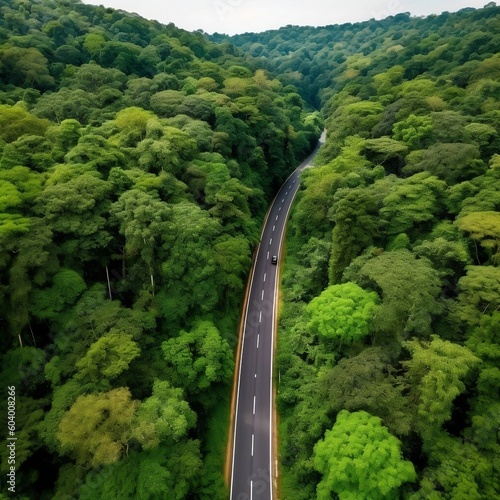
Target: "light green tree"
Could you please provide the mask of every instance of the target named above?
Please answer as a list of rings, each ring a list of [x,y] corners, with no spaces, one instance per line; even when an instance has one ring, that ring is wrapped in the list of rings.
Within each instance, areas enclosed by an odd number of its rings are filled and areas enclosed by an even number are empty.
[[[314,448],[314,467],[324,476],[317,487],[317,500],[328,500],[332,498],[332,493],[336,493],[340,500],[395,500],[399,498],[399,486],[417,477],[412,463],[403,459],[399,440],[390,434],[379,418],[362,411],[351,413],[343,409],[337,416],[335,424],[332,429],[326,431],[324,439],[319,441]]]
[[[226,340],[222,338],[217,328],[209,321],[203,320],[197,322],[190,332],[181,331],[179,336],[162,343],[162,350],[166,361],[173,368],[172,379],[175,384],[185,388],[190,394],[198,394],[202,399],[210,401],[209,388],[216,384],[227,384],[231,380],[234,363],[232,353]]]
[[[222,296],[222,291],[218,273],[220,269],[217,265],[213,244],[221,233],[222,228],[219,221],[211,217],[209,213],[194,203],[182,202],[172,206],[172,222],[165,234],[164,248],[166,252],[162,266],[162,276],[165,281],[164,294],[161,306],[167,317],[174,319],[184,316],[189,309],[211,312]]]
[[[15,185],[8,181],[4,180],[0,180],[0,211],[3,212],[13,209],[22,203],[22,199],[20,194],[18,190]]]
[[[471,179],[485,172],[486,168],[485,164],[480,158],[480,150],[476,145],[464,143],[436,143],[423,151],[420,158],[414,164],[413,162],[402,170],[407,173],[413,173],[423,171],[427,171],[448,183],[448,185],[452,185],[464,180]]]
[[[366,289],[380,290],[382,295],[382,302],[373,319],[373,327],[375,331],[392,338],[414,334],[420,336],[430,335],[431,331],[431,324],[433,317],[442,311],[442,307],[438,300],[441,289],[441,282],[430,262],[424,258],[418,259],[409,251],[404,249],[384,252],[374,256],[368,253],[356,259],[346,271],[345,278],[355,282]]]
[[[306,308],[310,315],[309,327],[312,332],[324,338],[336,339],[342,342],[351,342],[362,339],[370,333],[370,321],[377,308],[378,297],[376,293],[364,290],[355,283],[345,283],[338,285],[332,285],[311,301]]]
[[[384,233],[384,229],[388,222],[380,216],[380,210],[384,197],[390,193],[397,181],[396,176],[389,176],[377,181],[372,185],[368,187],[345,188],[337,191],[334,200],[334,204],[330,212],[335,225],[332,234],[332,249],[330,262],[329,277],[332,284],[340,283],[345,268],[365,249],[375,244],[379,241]]]
[[[425,145],[427,139],[431,136],[433,129],[433,123],[431,118],[426,116],[417,116],[411,113],[405,120],[396,123],[393,128],[394,139],[402,141],[414,150],[422,147]]]
[[[139,402],[131,399],[131,394],[128,388],[117,388],[104,393],[90,394],[80,396],[62,418],[57,435],[64,453],[74,456],[78,464],[91,467],[97,467],[115,462],[128,452],[128,443],[131,437],[132,424]]]
[[[4,45],[0,51],[0,57],[2,60],[3,71],[11,75],[10,82],[23,87],[37,87],[43,89],[51,88],[54,84],[54,78],[50,75],[48,67],[49,66],[47,58],[35,47],[28,47],[30,48],[6,46]]]
[[[140,347],[133,339],[131,334],[123,332],[116,328],[112,328],[109,332],[104,335],[91,345],[87,352],[76,364],[77,370],[77,378],[86,380],[97,381],[101,378],[110,380],[115,378],[128,368],[131,361],[140,355]]]
[[[433,220],[440,211],[443,201],[446,184],[442,181],[426,172],[422,172],[400,181],[396,183],[391,191],[383,200],[383,206],[380,211],[381,216],[388,221],[387,232],[390,235],[395,235],[406,232],[419,225]]]
[[[487,251],[493,264],[498,264],[500,260],[500,212],[492,211],[483,211],[479,212],[472,212],[460,217],[456,220],[456,224],[459,229],[468,234],[475,242],[478,241],[483,248]]]
[[[12,142],[22,135],[27,134],[39,136],[42,136],[49,127],[51,123],[47,120],[38,118],[32,115],[21,106],[11,106],[3,104],[0,107],[0,138],[7,142]]]
[[[91,472],[86,476],[85,481],[78,491],[78,496],[83,500],[93,500],[97,498],[107,498],[111,499],[126,498],[135,498],[145,500],[154,500],[160,498],[166,498],[173,500],[182,500],[188,497],[197,483],[202,465],[202,460],[199,441],[189,440],[177,443],[166,448],[160,448],[139,452],[132,452],[129,457]],[[74,471],[69,479],[74,479]]]
[[[443,433],[434,438],[428,451],[429,464],[422,473],[420,483],[420,490],[408,496],[409,500],[437,499],[470,500],[480,500],[498,497],[498,484],[499,477],[497,455],[490,459],[478,450],[476,446],[468,440],[463,440]]]
[[[500,306],[500,268],[493,266],[468,266],[466,275],[461,277],[458,283],[459,293],[456,306],[456,311],[459,319],[472,326],[476,326],[483,315],[495,312]]]

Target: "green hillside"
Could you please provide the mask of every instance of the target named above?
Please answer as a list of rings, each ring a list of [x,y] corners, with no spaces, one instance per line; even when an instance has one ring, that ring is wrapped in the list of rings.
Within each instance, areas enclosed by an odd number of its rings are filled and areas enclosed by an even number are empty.
[[[223,42],[230,41],[257,59],[261,63],[277,72],[288,82],[297,86],[303,95],[318,106],[324,105],[331,96],[364,77],[372,77],[397,65],[403,65],[405,79],[411,80],[423,74],[429,74],[437,78],[449,74],[457,85],[462,86],[466,83],[477,62],[497,53],[500,43],[500,31],[498,23],[498,13],[495,3],[491,2],[483,9],[464,9],[455,13],[446,12],[441,14],[424,17],[413,17],[408,13],[401,13],[382,20],[374,20],[353,24],[331,25],[318,28],[313,27],[289,26],[260,33],[247,33],[230,37],[218,34],[211,36],[212,40]],[[366,98],[374,94],[373,86],[365,88]]]

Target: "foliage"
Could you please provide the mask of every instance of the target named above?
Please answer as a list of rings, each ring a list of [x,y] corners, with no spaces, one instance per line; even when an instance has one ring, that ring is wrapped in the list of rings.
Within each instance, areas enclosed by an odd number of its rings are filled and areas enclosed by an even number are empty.
[[[63,451],[74,454],[78,464],[95,467],[105,464],[116,462],[127,449],[130,436],[131,424],[138,405],[138,401],[132,401],[129,390],[120,388],[104,393],[80,396],[64,416],[59,427],[58,439],[61,443]]]
[[[330,286],[308,304],[307,310],[311,316],[308,326],[313,333],[317,333],[320,337],[337,339],[348,342],[359,340],[366,336],[370,330],[369,323],[376,309],[377,295],[372,292],[367,292],[354,283],[347,283],[343,284]]]
[[[500,213],[492,211],[485,211],[483,212],[472,212],[465,215],[457,220],[457,225],[461,231],[467,232],[472,239],[479,242],[484,249],[488,251],[492,264],[498,264],[499,255],[500,233]]]
[[[136,416],[137,423],[134,427],[133,435],[142,445],[144,449],[149,449],[157,447],[162,440],[177,442],[187,435],[188,430],[193,427],[196,421],[196,414],[190,409],[188,404],[183,398],[183,390],[171,387],[169,382],[156,380],[153,385],[153,391],[152,395],[141,403]]]
[[[176,368],[172,378],[175,384],[185,388],[188,392],[196,394],[203,393],[198,396],[204,400],[210,400],[209,394],[214,392],[213,386],[220,383],[227,384],[231,378],[234,365],[231,352],[227,341],[222,338],[217,328],[209,321],[199,321],[190,332],[181,331],[179,336],[162,343],[162,349],[166,362]]]
[[[319,441],[314,448],[314,466],[323,474],[323,480],[317,485],[318,499],[329,499],[334,491],[340,499],[383,499],[398,498],[398,487],[402,484],[415,479],[416,474],[412,463],[402,459],[399,441],[387,431],[379,419],[363,411],[351,413],[344,409],[339,413],[332,429],[326,431],[324,439]]]
[[[230,391],[240,303],[267,204],[294,167],[311,152],[321,132],[322,119],[296,91],[231,44],[212,43],[202,32],[192,33],[118,10],[84,4],[79,0],[60,2],[45,0],[30,5],[8,0],[0,4],[0,303],[2,372],[20,392],[18,421],[23,424],[18,466],[20,497],[180,498],[226,493],[222,476],[225,452],[210,435],[209,424]],[[200,470],[210,476],[200,481]],[[45,462],[52,473],[44,474]]]
[[[388,353],[379,347],[370,347],[361,351],[358,355],[343,359],[323,376],[321,381],[322,393],[335,413],[345,409],[352,412],[362,410],[380,418],[386,427],[394,434],[399,436],[408,435],[411,429],[412,419],[408,412],[409,401],[405,394],[408,388],[408,384],[398,378],[396,372],[390,363]]]
[[[408,368],[408,375],[413,387],[418,387],[418,424],[420,432],[426,440],[430,441],[439,427],[451,417],[452,401],[465,390],[465,384],[461,381],[473,367],[480,361],[466,348],[435,337],[429,344],[422,345],[418,340],[410,341],[405,344],[412,354],[412,359],[404,363]],[[413,379],[420,379],[416,384]]]
[[[367,254],[368,259],[365,263],[365,256],[359,257],[346,272],[345,276],[353,278],[362,286],[366,288],[372,288],[381,292],[382,302],[373,320],[373,327],[375,331],[379,331],[386,335],[399,335],[406,337],[410,335],[425,336],[430,333],[433,316],[442,312],[442,307],[437,300],[441,287],[441,283],[430,263],[427,259],[417,259],[412,253],[405,249],[401,249],[372,256]]]

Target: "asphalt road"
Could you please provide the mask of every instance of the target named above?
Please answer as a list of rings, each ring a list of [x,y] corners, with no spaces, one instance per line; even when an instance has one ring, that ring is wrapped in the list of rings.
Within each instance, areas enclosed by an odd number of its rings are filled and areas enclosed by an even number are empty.
[[[309,165],[317,152],[318,148],[297,168],[280,189],[268,212],[264,225],[252,273],[244,322],[243,335],[239,367],[231,476],[231,500],[273,500],[273,475],[272,471],[273,449],[273,365],[275,325],[275,316],[277,307],[278,273],[280,253],[289,211],[299,185],[301,171]],[[278,256],[278,265],[272,265],[272,256]],[[324,142],[324,133],[318,145]]]

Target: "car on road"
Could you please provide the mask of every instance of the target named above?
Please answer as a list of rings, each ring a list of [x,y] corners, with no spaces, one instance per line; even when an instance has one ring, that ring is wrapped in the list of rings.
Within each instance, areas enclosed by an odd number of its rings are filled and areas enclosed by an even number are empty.
[[[271,262],[273,265],[277,265],[277,262],[278,260],[276,255],[273,255],[271,261]]]

